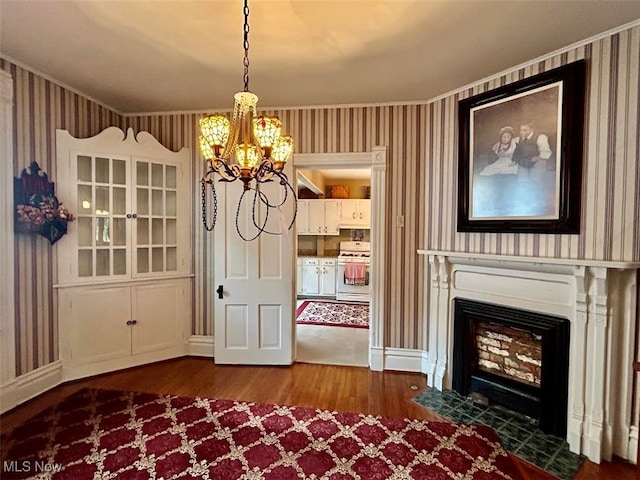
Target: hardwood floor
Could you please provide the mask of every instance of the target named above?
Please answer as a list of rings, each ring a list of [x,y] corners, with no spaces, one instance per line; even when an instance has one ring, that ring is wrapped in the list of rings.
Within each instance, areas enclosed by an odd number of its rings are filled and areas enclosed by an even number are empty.
[[[298,363],[289,367],[217,366],[210,359],[195,358],[181,358],[77,381],[60,386],[16,408],[0,417],[0,429],[3,435],[8,433],[17,425],[68,395],[82,388],[97,388],[207,397],[302,406],[342,411],[353,411],[377,415],[438,420],[443,419],[411,401],[420,391],[427,389],[424,375],[398,372],[373,372],[365,368],[306,364]],[[574,480],[630,480],[636,478],[634,467],[619,460],[599,465],[586,461]],[[552,480],[556,478],[515,457],[523,480]]]

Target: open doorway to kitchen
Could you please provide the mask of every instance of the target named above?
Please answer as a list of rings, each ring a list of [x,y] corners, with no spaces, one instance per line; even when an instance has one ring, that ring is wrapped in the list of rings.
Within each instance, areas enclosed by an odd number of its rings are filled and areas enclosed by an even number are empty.
[[[297,222],[296,315],[296,361],[338,365],[369,366],[377,371],[383,369],[376,353],[382,350],[381,314],[383,307],[384,279],[383,275],[384,229],[384,182],[386,159],[386,149],[382,148],[374,152],[353,154],[297,154],[294,159],[298,184],[299,201]]]

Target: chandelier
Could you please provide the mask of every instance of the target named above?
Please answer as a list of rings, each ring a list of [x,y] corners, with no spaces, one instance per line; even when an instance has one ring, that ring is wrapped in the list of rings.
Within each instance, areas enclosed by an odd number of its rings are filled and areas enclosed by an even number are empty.
[[[243,240],[248,241],[254,240],[263,233],[278,235],[282,233],[267,230],[267,224],[270,212],[275,209],[281,213],[290,193],[295,206],[293,216],[288,226],[289,231],[294,224],[297,211],[297,202],[296,193],[284,172],[284,168],[293,151],[293,139],[287,135],[281,135],[282,122],[276,117],[257,115],[256,108],[258,97],[249,90],[249,13],[248,0],[244,0],[243,48],[244,52],[244,89],[234,95],[234,105],[231,121],[225,115],[217,114],[202,118],[199,123],[201,134],[199,138],[200,151],[207,162],[207,171],[201,180],[202,196],[202,218],[205,229],[210,232],[215,226],[217,214],[217,197],[214,182],[232,182],[239,180],[244,184],[236,213],[236,231]],[[247,234],[240,229],[239,218],[243,201],[252,202],[251,217],[254,233]],[[268,182],[278,182],[283,189],[277,201],[271,202],[261,185]],[[207,185],[209,185],[213,204],[211,221],[207,221]]]

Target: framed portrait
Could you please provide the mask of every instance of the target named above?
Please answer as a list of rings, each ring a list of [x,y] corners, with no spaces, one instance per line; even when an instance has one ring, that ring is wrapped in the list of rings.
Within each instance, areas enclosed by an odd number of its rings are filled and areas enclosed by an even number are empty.
[[[574,234],[580,231],[580,213],[585,87],[585,61],[581,60],[463,100],[459,101],[458,231],[558,233]]]

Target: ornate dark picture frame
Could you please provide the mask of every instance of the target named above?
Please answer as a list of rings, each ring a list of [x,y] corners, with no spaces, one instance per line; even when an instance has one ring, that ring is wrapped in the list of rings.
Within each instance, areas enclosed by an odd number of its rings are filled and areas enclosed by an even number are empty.
[[[585,96],[585,61],[581,60],[460,101],[458,107],[459,118],[458,215],[457,230],[463,232],[489,232],[575,234],[580,232],[580,214]]]

